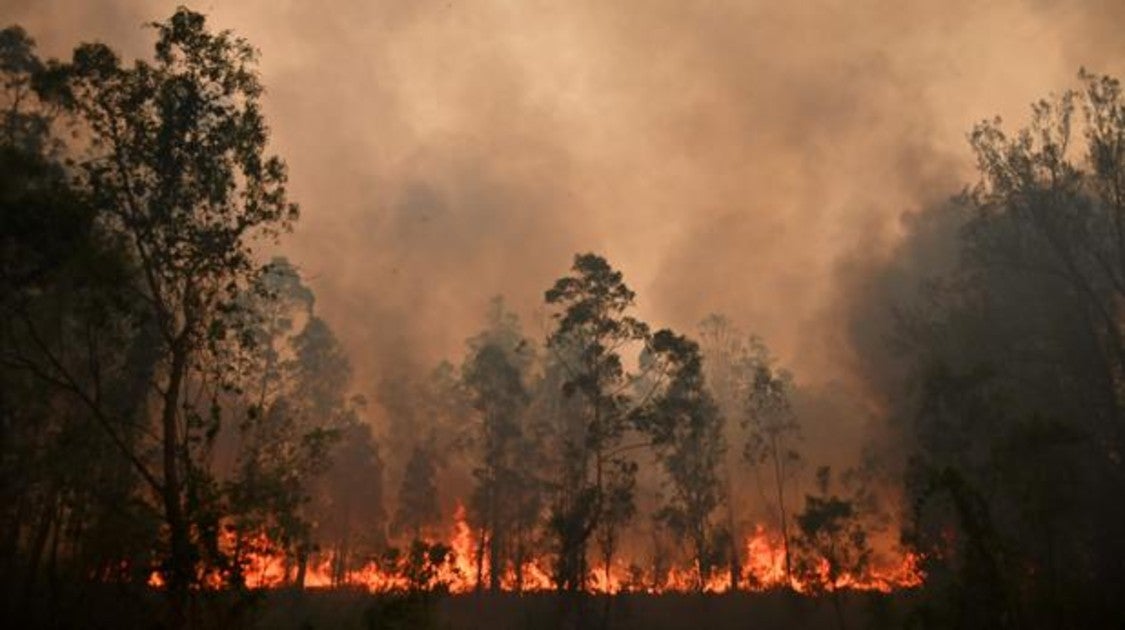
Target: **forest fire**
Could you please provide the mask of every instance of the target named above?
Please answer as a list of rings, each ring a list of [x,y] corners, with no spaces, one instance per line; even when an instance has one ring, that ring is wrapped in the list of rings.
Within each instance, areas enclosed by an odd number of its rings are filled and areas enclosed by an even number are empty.
[[[494,0],[466,3],[344,0],[327,12],[309,3],[215,3],[212,17],[176,2],[42,0],[0,3],[0,572],[0,617],[13,627],[314,628],[330,627],[651,629],[772,627],[1125,628],[1125,471],[1125,85],[1124,2],[995,0],[999,8],[818,0],[805,12],[762,0],[557,3],[552,9]],[[1022,117],[1013,106],[1041,93]]]
[[[486,589],[491,569],[486,555],[481,553],[463,505],[458,503],[447,541],[427,540],[416,557],[374,559],[357,568],[338,572],[333,554],[319,554],[311,559],[300,579],[298,566],[282,547],[260,533],[241,540],[240,569],[245,585],[253,590],[292,587],[302,578],[304,588],[362,588],[374,594],[414,590],[444,590],[458,595]],[[591,570],[587,590],[595,594],[644,593],[650,594],[702,592],[717,594],[731,591],[731,577],[729,571],[714,570],[699,587],[695,570],[681,567],[669,569],[662,578],[632,562],[620,561]],[[836,590],[890,592],[921,587],[925,581],[917,554],[908,551],[889,561],[871,565],[861,574],[842,573],[831,581],[828,562],[821,558],[811,577],[790,577],[787,585],[796,592],[808,594]],[[787,587],[784,542],[759,523],[742,545],[745,566],[739,581],[743,591],[768,591]],[[503,592],[546,592],[555,590],[547,560],[533,557],[517,572],[509,567],[499,581]],[[224,581],[218,573],[204,576],[199,581],[206,588],[222,589]],[[239,546],[233,533],[227,532],[221,545],[232,553]],[[165,583],[160,571],[152,572],[148,584],[155,588],[163,588]]]

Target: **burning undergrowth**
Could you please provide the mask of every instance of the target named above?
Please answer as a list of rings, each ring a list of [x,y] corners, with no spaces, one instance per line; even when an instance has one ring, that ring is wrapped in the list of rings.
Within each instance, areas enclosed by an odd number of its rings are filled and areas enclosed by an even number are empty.
[[[483,542],[466,520],[466,510],[459,506],[447,539],[414,541],[404,549],[392,548],[355,566],[343,568],[331,552],[314,552],[301,562],[264,534],[241,536],[229,529],[221,544],[230,554],[235,565],[225,571],[216,570],[202,574],[198,581],[204,588],[223,589],[236,582],[250,589],[310,588],[315,589],[360,588],[374,594],[422,591],[464,594],[488,590],[493,571],[485,558]],[[780,537],[759,524],[742,545],[743,568],[738,580],[742,591],[757,592],[784,589],[811,595],[839,590],[891,592],[922,587],[925,575],[915,553],[885,554],[863,567],[861,573],[833,572],[828,558],[812,557],[809,569],[798,575],[786,576],[785,550]],[[677,567],[653,568],[660,561],[650,557],[643,564],[622,559],[607,567],[599,567],[588,575],[587,590],[593,594],[645,593],[649,594],[702,592],[716,594],[732,592],[732,574],[715,570],[700,580],[697,569]],[[509,566],[499,571],[498,591],[511,593],[536,593],[557,591],[549,558],[532,558],[520,567]],[[148,585],[160,589],[165,585],[159,571],[152,572]]]

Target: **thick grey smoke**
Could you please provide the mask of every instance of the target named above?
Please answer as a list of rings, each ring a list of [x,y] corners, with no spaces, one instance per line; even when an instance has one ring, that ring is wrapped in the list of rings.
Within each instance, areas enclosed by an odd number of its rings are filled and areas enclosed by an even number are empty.
[[[458,354],[491,296],[502,292],[534,324],[544,288],[566,270],[575,251],[597,250],[619,267],[638,294],[643,318],[689,331],[708,312],[723,311],[742,327],[760,333],[804,383],[842,387],[861,400],[850,303],[908,228],[901,218],[953,193],[972,176],[964,134],[976,120],[998,114],[1018,119],[1035,97],[1070,86],[1079,67],[1120,75],[1125,72],[1124,5],[1114,0],[954,0],[938,3],[819,0],[795,8],[764,1],[688,3],[677,0],[537,2],[417,0],[242,0],[195,4],[216,26],[232,29],[259,46],[275,147],[291,164],[293,195],[303,204],[303,221],[284,249],[302,266],[319,298],[319,309],[347,343],[366,393],[385,375]],[[48,54],[63,55],[80,40],[101,39],[129,56],[147,54],[149,36],[139,25],[168,16],[179,0],[8,0],[0,10],[0,23],[23,23]]]

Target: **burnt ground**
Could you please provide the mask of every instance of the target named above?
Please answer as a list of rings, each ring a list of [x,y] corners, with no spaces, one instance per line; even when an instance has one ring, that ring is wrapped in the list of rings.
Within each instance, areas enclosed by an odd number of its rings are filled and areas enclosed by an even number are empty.
[[[705,628],[803,629],[838,628],[840,623],[829,597],[813,598],[787,592],[714,594],[625,594],[614,596],[569,596],[553,594],[486,594],[439,597],[427,602],[409,598],[382,599],[338,593],[302,594],[278,594],[257,620],[259,628],[403,628],[424,627],[442,629],[504,628],[509,629],[570,628],[654,629]],[[876,593],[846,593],[842,598],[842,612],[846,629],[902,627],[908,608],[908,595],[889,596]]]
[[[551,593],[450,595],[431,593],[396,595],[373,595],[360,591],[338,590],[276,591],[199,594],[194,606],[195,627],[256,630],[385,629],[422,628],[440,630],[483,629],[676,629],[680,628],[799,629],[840,628],[840,620],[829,596],[814,598],[787,592],[708,594],[625,594],[614,596],[570,596]],[[164,598],[157,592],[105,588],[95,592],[88,588],[60,598],[57,592],[50,608],[25,601],[9,617],[3,627],[88,628],[165,628]],[[909,592],[890,595],[875,593],[845,593],[840,600],[844,626],[849,630],[904,627],[908,621],[915,596]]]

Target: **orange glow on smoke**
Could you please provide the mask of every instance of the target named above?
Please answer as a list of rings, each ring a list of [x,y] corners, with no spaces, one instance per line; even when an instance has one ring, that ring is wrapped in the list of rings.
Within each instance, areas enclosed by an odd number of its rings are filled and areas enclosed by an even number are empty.
[[[336,586],[361,587],[373,593],[404,591],[413,588],[444,588],[453,593],[468,593],[488,587],[491,570],[486,553],[478,554],[483,538],[469,525],[465,507],[458,502],[447,542],[437,540],[425,541],[429,545],[443,543],[449,546],[450,554],[439,561],[426,560],[427,582],[413,584],[402,567],[382,566],[373,560],[358,568],[343,572],[338,582],[333,576],[333,559],[329,553],[310,558],[305,572],[304,587],[329,588]],[[649,573],[619,560],[608,568],[601,566],[592,568],[587,584],[588,592],[603,594],[630,592],[694,592],[722,593],[731,590],[729,570],[720,569],[704,577],[702,585],[695,567],[673,567],[658,585]],[[907,552],[892,562],[872,565],[862,575],[840,574],[833,584],[828,584],[828,563],[822,560],[816,581],[821,588],[888,592],[922,586],[924,578],[918,555]],[[761,591],[785,587],[787,582],[783,541],[759,524],[743,544],[743,570],[739,585],[744,590]],[[248,588],[276,588],[295,584],[298,570],[294,560],[262,533],[242,538],[240,555],[245,583]],[[524,563],[519,575],[510,566],[499,579],[502,590],[510,592],[538,592],[554,590],[549,566],[546,560],[534,558]],[[818,589],[795,575],[787,585],[798,592],[811,593]],[[207,574],[199,579],[205,588],[221,588],[224,582],[218,574]],[[223,552],[234,554],[235,534],[227,532],[222,541]],[[159,571],[153,571],[148,582],[153,588],[163,588],[165,581]]]

